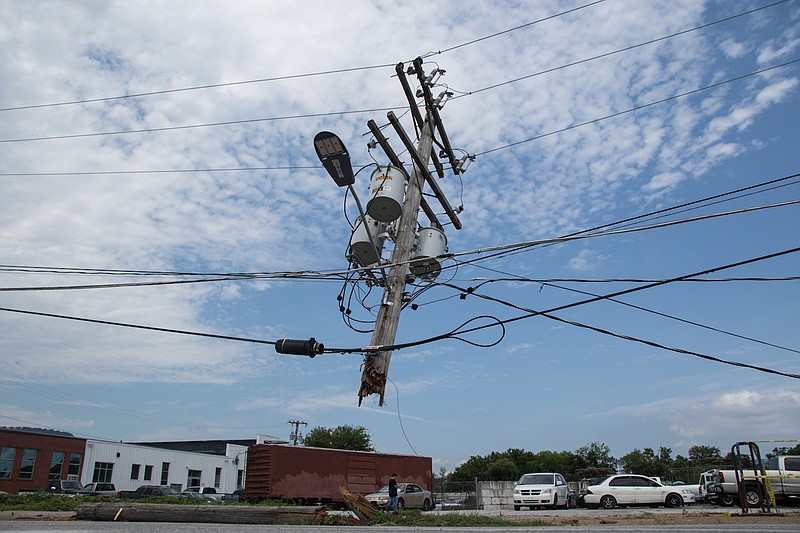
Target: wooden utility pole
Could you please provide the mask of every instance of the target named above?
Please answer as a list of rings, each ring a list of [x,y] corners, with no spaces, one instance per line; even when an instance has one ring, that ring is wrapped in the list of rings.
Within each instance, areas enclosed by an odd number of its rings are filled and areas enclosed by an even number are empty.
[[[416,235],[417,221],[421,202],[425,168],[420,168],[415,160],[413,171],[409,181],[404,202],[396,231],[396,238],[391,260],[392,267],[387,277],[383,295],[370,345],[376,347],[391,346],[395,340],[409,268],[409,264]],[[385,389],[392,350],[382,350],[366,356],[359,393],[359,406],[365,397],[371,394],[379,394],[379,405],[383,406]],[[433,141],[433,122],[428,114],[421,129],[417,152],[418,158],[427,166],[431,153]]]

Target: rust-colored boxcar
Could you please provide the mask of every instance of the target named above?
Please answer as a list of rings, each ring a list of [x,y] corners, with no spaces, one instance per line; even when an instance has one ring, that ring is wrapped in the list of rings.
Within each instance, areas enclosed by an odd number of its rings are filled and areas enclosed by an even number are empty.
[[[257,501],[269,498],[277,498],[322,503],[342,502],[339,488],[345,486],[350,492],[368,494],[376,491],[387,483],[392,473],[397,473],[398,481],[414,483],[427,490],[432,490],[432,461],[430,457],[412,456],[269,444],[258,444],[249,448],[247,456],[245,491],[245,498],[249,501]]]

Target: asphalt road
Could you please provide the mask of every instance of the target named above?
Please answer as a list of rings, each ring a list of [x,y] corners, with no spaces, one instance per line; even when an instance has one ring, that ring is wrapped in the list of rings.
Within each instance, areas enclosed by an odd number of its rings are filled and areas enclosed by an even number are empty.
[[[800,508],[781,509],[793,523],[777,524],[762,523],[763,517],[754,516],[740,517],[732,524],[696,525],[657,525],[647,526],[625,525],[626,518],[647,515],[663,516],[665,524],[670,522],[669,515],[685,515],[717,513],[721,515],[738,512],[737,508],[724,508],[697,505],[681,509],[639,509],[589,510],[585,509],[526,511],[479,511],[483,515],[501,515],[508,518],[555,518],[562,519],[596,517],[607,519],[608,524],[587,526],[555,526],[528,528],[515,527],[507,528],[438,528],[339,526],[274,526],[252,525],[119,522],[18,520],[0,519],[0,532],[51,533],[93,533],[97,532],[124,533],[285,533],[398,533],[402,532],[429,533],[436,531],[459,533],[519,533],[526,532],[549,533],[597,531],[631,533],[636,532],[693,533],[800,532]],[[451,514],[459,511],[431,511],[430,514]]]

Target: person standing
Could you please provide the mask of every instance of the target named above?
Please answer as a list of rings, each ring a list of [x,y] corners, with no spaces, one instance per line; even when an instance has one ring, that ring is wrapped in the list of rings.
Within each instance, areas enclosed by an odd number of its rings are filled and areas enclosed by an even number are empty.
[[[389,501],[387,505],[387,509],[397,513],[398,507],[398,494],[396,478],[397,474],[393,472],[389,481],[388,488]]]

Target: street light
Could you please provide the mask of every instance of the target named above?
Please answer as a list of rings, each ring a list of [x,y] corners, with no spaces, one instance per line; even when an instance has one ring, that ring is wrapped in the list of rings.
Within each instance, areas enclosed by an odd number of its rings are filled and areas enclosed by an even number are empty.
[[[315,150],[324,167],[339,187],[347,187],[355,200],[360,216],[351,238],[351,251],[360,265],[367,268],[371,264],[380,262],[383,244],[380,233],[373,235],[373,231],[380,230],[380,227],[370,228],[372,219],[367,217],[357,194],[352,186],[355,180],[348,152],[342,140],[336,135],[327,131],[323,131],[316,134],[314,141]],[[362,232],[366,232],[366,239],[362,239],[358,234]],[[357,246],[353,246],[355,240]]]
[[[331,132],[323,131],[317,134],[314,139],[314,144],[317,155],[325,168],[339,187],[350,186],[354,184],[354,176],[348,152],[340,138]]]

